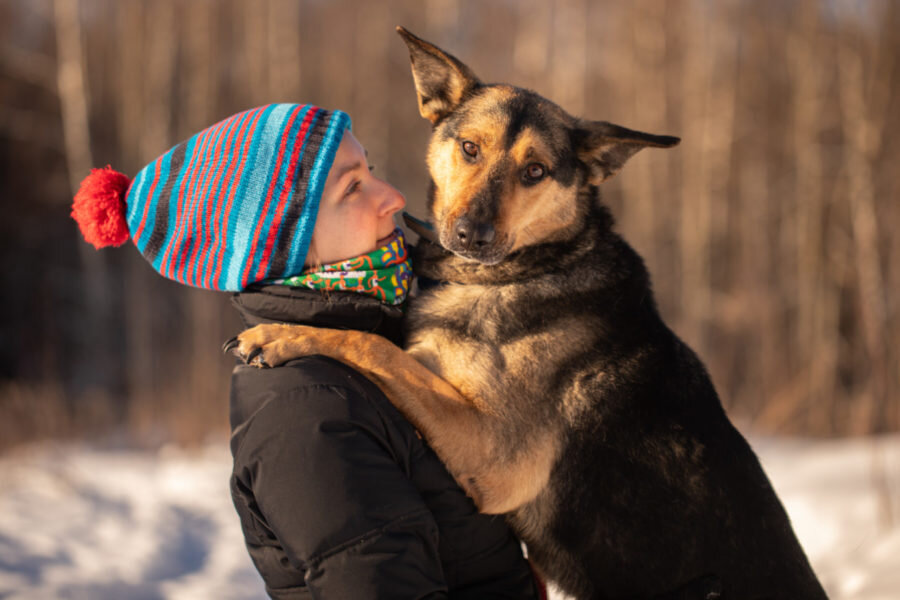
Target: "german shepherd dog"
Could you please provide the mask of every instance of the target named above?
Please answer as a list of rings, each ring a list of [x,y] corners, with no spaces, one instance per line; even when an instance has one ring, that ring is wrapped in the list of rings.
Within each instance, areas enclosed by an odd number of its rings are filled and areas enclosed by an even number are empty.
[[[426,159],[431,177],[429,208],[436,244],[421,240],[415,253],[418,273],[445,283],[419,295],[410,308],[408,345],[405,350],[372,333],[283,325],[262,325],[244,332],[228,346],[254,365],[274,366],[301,355],[322,354],[344,361],[372,379],[420,431],[482,512],[505,514],[540,573],[575,598],[658,598],[712,576],[720,587],[707,597],[797,599],[826,597],[755,454],[727,418],[701,360],[660,320],[643,260],[615,231],[609,209],[600,202],[598,186],[621,169],[626,160],[644,147],[674,147],[678,138],[646,134],[606,122],[577,119],[535,92],[506,85],[481,83],[466,64],[398,27],[409,48],[420,112],[434,127]],[[684,590],[668,597],[690,597]]]

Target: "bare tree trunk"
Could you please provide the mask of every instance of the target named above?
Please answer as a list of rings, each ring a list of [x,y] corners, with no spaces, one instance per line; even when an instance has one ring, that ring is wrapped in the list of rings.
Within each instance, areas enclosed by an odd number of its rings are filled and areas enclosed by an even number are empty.
[[[527,0],[516,3],[517,17],[513,53],[513,63],[515,82],[524,87],[534,87],[541,81],[546,79],[546,73],[551,47],[552,19],[552,4],[542,0]]]
[[[622,52],[622,85],[629,99],[630,116],[627,126],[659,134],[667,132],[666,46],[668,41],[665,25],[666,5],[652,0],[642,0],[631,4],[628,10],[628,29],[631,33],[630,53]],[[661,268],[665,257],[664,226],[674,213],[675,203],[659,187],[669,184],[669,152],[649,152],[642,153],[630,162],[627,175],[619,180],[623,190],[622,215],[623,228],[627,228],[630,240],[646,259],[653,275],[654,287],[663,297],[671,293],[675,278],[655,275],[666,272]],[[630,89],[623,85],[630,80]]]
[[[587,5],[585,0],[561,0],[554,5],[553,18],[553,50],[551,62],[551,94],[554,100],[568,112],[574,115],[581,115],[585,114],[586,66]]]
[[[777,359],[765,355],[776,351],[774,313],[769,289],[768,268],[772,261],[768,236],[770,228],[768,209],[769,197],[770,163],[765,137],[753,134],[752,128],[741,119],[742,128],[738,134],[743,141],[739,148],[736,213],[734,221],[741,223],[735,234],[740,241],[734,251],[736,256],[734,290],[740,297],[738,307],[740,328],[732,343],[737,344],[736,359],[743,371],[744,385],[739,389],[735,404],[740,405],[742,412],[757,417],[760,410],[776,404],[770,396],[771,366]],[[741,10],[740,18],[744,23],[742,43],[744,60],[741,61],[739,96],[747,116],[759,118],[749,112],[766,92],[765,70],[761,67],[766,63],[766,44],[764,26],[758,14],[766,9],[755,4],[746,4]]]
[[[214,68],[214,56],[211,27],[215,12],[211,0],[192,0],[178,8],[183,12],[180,16],[190,34],[184,37],[184,52],[180,62],[185,72],[186,90],[186,101],[182,113],[185,118],[185,127],[178,137],[185,138],[212,124],[214,117],[212,109],[213,91],[214,87],[211,72]]]
[[[69,184],[72,194],[76,192],[82,179],[87,176],[93,163],[89,123],[89,102],[85,80],[84,52],[82,46],[82,33],[77,0],[54,0],[53,9],[57,48],[57,82],[63,128]],[[79,240],[77,247],[84,273],[82,282],[84,318],[80,325],[86,351],[78,354],[75,359],[79,362],[76,372],[76,387],[81,393],[96,385],[92,392],[101,393],[111,388],[113,379],[108,367],[111,350],[107,319],[111,308],[107,262],[105,256],[86,243]]]
[[[795,397],[788,400],[801,406],[805,429],[826,434],[834,429],[834,398],[839,344],[838,314],[840,290],[827,275],[827,253],[823,245],[827,196],[823,187],[824,167],[820,137],[823,124],[824,64],[820,59],[824,50],[821,40],[820,7],[818,0],[804,0],[799,7],[798,24],[789,32],[787,57],[794,89],[792,98],[793,128],[792,151],[796,173],[792,202],[796,207],[794,229],[786,231],[793,236],[796,253],[796,295],[785,297],[785,301],[793,303],[796,316],[795,341],[792,345],[802,369],[796,376]]]
[[[701,15],[697,7],[691,4],[682,16],[684,32],[682,37],[684,58],[682,77],[682,127],[686,137],[681,151],[690,155],[691,159],[682,162],[682,181],[679,240],[680,246],[681,270],[679,333],[702,354],[706,354],[706,328],[712,308],[711,293],[711,261],[712,205],[706,181],[713,150],[709,103],[711,99],[710,89],[713,64],[713,51],[706,43],[706,15]]]
[[[268,4],[268,57],[267,64],[269,71],[268,80],[273,102],[302,102],[301,91],[302,56],[301,47],[301,39],[298,33],[302,16],[303,3],[299,0],[271,0]],[[379,3],[366,3],[365,6],[383,6]],[[386,38],[385,32],[389,29],[382,29],[381,38]]]
[[[172,116],[173,91],[177,54],[177,22],[172,0],[158,0],[152,3],[138,2],[121,6],[121,23],[129,28],[120,34],[135,37],[123,41],[123,45],[135,45],[138,49],[125,52],[121,57],[122,93],[129,106],[123,106],[123,121],[128,114],[129,121],[121,135],[136,136],[129,139],[139,166],[145,165],[166,151],[171,145],[175,134]],[[177,350],[161,343],[167,336],[158,334],[158,327],[162,317],[159,313],[159,305],[165,302],[164,292],[152,281],[159,276],[142,259],[129,262],[125,311],[127,322],[137,324],[129,329],[128,349],[129,381],[131,398],[130,419],[140,437],[155,438],[168,409],[172,391],[178,387],[169,379],[158,378],[158,373],[168,366],[167,359]]]
[[[71,190],[77,190],[80,182],[88,173],[93,163],[90,141],[88,100],[85,82],[83,50],[81,40],[81,27],[77,0],[54,0],[54,14],[58,57],[57,68],[57,82],[63,125],[66,154]]]
[[[145,41],[142,25],[145,17],[144,4],[141,0],[121,0],[114,5],[117,52],[109,57],[110,62],[116,63],[116,81],[118,89],[115,95],[116,103],[117,128],[119,134],[118,149],[124,169],[128,169],[128,173],[135,173],[149,157],[142,155],[140,141],[142,133],[141,123],[145,113],[143,87],[142,87]]]
[[[109,60],[117,63],[116,113],[118,118],[119,154],[129,174],[135,174],[147,157],[142,154],[142,123],[144,116],[144,95],[142,85],[144,57],[144,45],[143,24],[145,15],[144,3],[139,0],[122,0],[115,5],[116,39],[117,53],[110,55]],[[125,377],[131,423],[139,431],[150,424],[140,421],[140,412],[146,407],[154,406],[157,390],[154,384],[153,367],[154,341],[153,330],[155,318],[153,288],[148,282],[155,275],[142,258],[134,256],[126,263],[124,302],[125,321],[129,325],[123,332],[126,338]]]
[[[388,62],[389,43],[395,42],[387,34],[391,28],[389,4],[370,2],[362,5],[355,11],[355,33],[356,58],[352,77],[354,130],[368,151],[370,163],[376,167],[380,176],[392,168],[388,162],[393,154],[390,150],[390,134],[388,112]]]
[[[145,5],[147,9],[145,16],[144,29],[147,41],[145,59],[143,63],[143,88],[146,109],[141,120],[143,126],[141,134],[141,158],[144,163],[148,162],[163,153],[171,146],[173,138],[172,107],[174,78],[178,45],[175,33],[176,18],[172,0],[158,0]]]
[[[255,2],[238,2],[233,11],[234,17],[241,20],[245,23],[243,29],[245,51],[239,56],[237,71],[247,83],[247,89],[242,91],[249,95],[243,100],[247,107],[271,102],[270,76],[275,75],[275,68],[267,66],[270,32],[269,28],[268,7],[272,0],[262,0]]]
[[[839,96],[845,140],[844,157],[848,179],[855,265],[857,274],[860,312],[865,347],[870,365],[870,373],[861,414],[855,428],[859,432],[884,432],[889,399],[887,395],[886,330],[888,322],[887,293],[881,268],[878,222],[873,183],[873,163],[880,150],[882,127],[886,114],[878,114],[876,109],[865,96],[866,86],[861,34],[840,40],[838,47]]]
[[[885,224],[899,222],[890,220],[891,213],[896,214],[898,196],[888,194],[879,198],[875,191],[877,171],[893,173],[888,169],[877,165],[878,158],[884,156],[884,132],[892,130],[892,115],[896,120],[895,86],[898,55],[897,44],[890,41],[897,39],[900,20],[900,8],[896,2],[883,1],[879,5],[880,29],[877,35],[865,38],[869,46],[869,51],[864,63],[872,65],[870,78],[867,83],[868,97],[867,108],[876,136],[872,141],[870,159],[872,163],[871,177],[873,193],[873,212],[877,212],[876,219],[876,246],[879,255],[878,272],[883,293],[880,299],[883,322],[880,332],[884,348],[880,386],[881,402],[873,421],[878,424],[871,429],[875,432],[893,431],[900,427],[900,399],[897,384],[900,379],[900,350],[892,340],[900,339],[897,298],[897,286],[891,286],[891,277],[882,267],[885,251],[889,252],[889,247],[883,243],[887,234]],[[882,158],[882,165],[893,165],[898,164]],[[895,156],[897,145],[893,144]]]
[[[220,375],[222,359],[219,349],[223,340],[223,302],[219,295],[211,292],[192,289],[183,295],[190,324],[185,328],[187,356],[192,358],[181,362],[187,371],[183,380],[185,384],[171,411],[172,425],[176,438],[183,442],[195,440],[197,432],[209,427],[203,420],[223,413],[215,411],[227,399],[227,380]],[[211,125],[215,119],[212,110],[214,104],[213,87],[210,71],[214,62],[212,23],[215,12],[214,3],[207,0],[193,0],[181,8],[185,11],[183,17],[190,35],[186,37],[182,63],[187,74],[186,130],[182,137],[189,136]],[[269,76],[270,88],[277,77]],[[269,27],[270,39],[272,31]]]

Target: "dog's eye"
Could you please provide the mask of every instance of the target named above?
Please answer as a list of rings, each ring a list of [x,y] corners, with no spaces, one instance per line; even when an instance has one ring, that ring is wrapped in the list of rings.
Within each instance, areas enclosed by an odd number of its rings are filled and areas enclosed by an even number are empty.
[[[534,182],[538,181],[543,178],[545,174],[545,170],[544,166],[538,163],[531,163],[526,167],[525,172],[525,178],[530,182]]]
[[[477,145],[470,141],[464,141],[462,144],[462,149],[464,153],[470,157],[474,158],[478,156],[479,149]]]

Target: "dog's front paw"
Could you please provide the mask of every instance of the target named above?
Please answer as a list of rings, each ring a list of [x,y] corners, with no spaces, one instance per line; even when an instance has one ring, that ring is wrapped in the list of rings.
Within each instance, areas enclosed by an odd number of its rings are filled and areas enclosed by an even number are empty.
[[[246,330],[226,342],[223,347],[224,352],[231,352],[247,364],[262,368],[278,366],[292,359],[315,353],[313,346],[310,342],[309,332],[316,329],[303,326],[276,324],[262,324]]]

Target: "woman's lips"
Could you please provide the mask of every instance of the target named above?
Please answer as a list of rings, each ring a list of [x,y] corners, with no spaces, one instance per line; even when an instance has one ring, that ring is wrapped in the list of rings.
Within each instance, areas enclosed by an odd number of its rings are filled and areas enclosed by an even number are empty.
[[[395,228],[385,236],[377,240],[376,245],[378,247],[384,246],[391,242],[397,235],[397,229]]]

